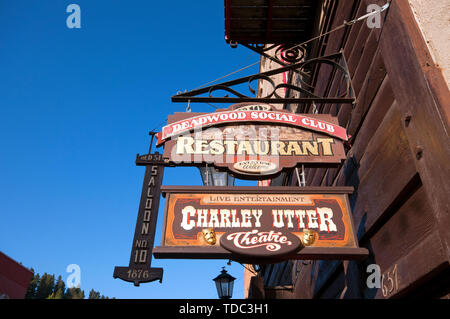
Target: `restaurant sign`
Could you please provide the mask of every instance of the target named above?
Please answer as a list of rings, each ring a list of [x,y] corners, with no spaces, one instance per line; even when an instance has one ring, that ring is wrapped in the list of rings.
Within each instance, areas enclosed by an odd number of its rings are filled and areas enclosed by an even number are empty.
[[[276,110],[270,105],[237,104],[228,109],[209,114],[201,113],[176,113],[168,118],[169,124],[162,129],[158,136],[158,142],[164,145],[164,157],[171,163],[178,165],[202,165],[210,163],[219,168],[227,169],[239,177],[259,179],[277,174],[286,168],[292,168],[299,164],[303,164],[327,166],[339,164],[346,157],[342,141],[347,139],[345,129],[336,124],[338,119],[327,114],[310,114],[306,115],[294,114],[281,110]]]
[[[213,254],[208,248],[215,247],[231,252],[235,256],[245,256],[259,258],[267,258],[291,256],[301,249],[307,246],[322,248],[338,247],[357,248],[348,201],[348,195],[352,190],[347,187],[304,188],[292,187],[216,187],[212,188],[196,187],[163,186],[162,191],[166,196],[166,204],[162,240],[162,247],[156,247],[159,256],[165,249],[176,247],[180,248],[187,247],[192,251],[193,247],[197,247],[197,252],[206,251]],[[182,248],[180,256],[172,258],[183,258]]]

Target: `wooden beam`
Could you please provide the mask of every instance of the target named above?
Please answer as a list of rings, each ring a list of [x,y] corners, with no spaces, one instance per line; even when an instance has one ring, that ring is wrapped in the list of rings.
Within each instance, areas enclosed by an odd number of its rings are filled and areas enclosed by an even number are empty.
[[[450,150],[448,130],[449,124],[448,120],[441,111],[448,106],[448,101],[442,101],[440,97],[448,95],[448,91],[437,94],[430,89],[430,82],[429,75],[422,69],[433,63],[407,0],[392,1],[380,41],[380,45],[384,55],[386,68],[403,119],[409,118],[409,121],[405,121],[405,133],[409,143],[410,151],[415,160],[416,167],[426,191],[427,195],[438,224],[438,230],[446,254],[450,259],[450,198],[450,168],[449,164]]]
[[[164,197],[166,193],[216,193],[239,194],[245,193],[246,194],[351,194],[354,189],[352,186],[328,187],[302,187],[272,186],[261,188],[262,187],[246,186],[216,186],[212,187],[200,186],[162,186],[161,191]]]
[[[232,253],[219,246],[207,247],[181,246],[172,247],[164,246],[159,247],[154,247],[153,252],[154,258],[159,259],[229,259],[252,264],[276,263],[288,260],[363,260],[367,257],[369,252],[366,248],[328,247],[306,247],[295,254],[289,255],[281,259],[254,259],[244,256],[240,256]]]

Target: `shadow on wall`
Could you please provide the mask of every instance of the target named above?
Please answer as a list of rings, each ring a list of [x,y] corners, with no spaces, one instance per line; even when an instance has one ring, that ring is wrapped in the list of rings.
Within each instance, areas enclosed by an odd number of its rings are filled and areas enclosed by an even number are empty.
[[[313,296],[314,298],[323,299],[337,298],[342,299],[374,299],[378,291],[378,288],[368,288],[367,284],[367,280],[369,273],[367,273],[367,267],[371,264],[376,264],[376,260],[369,240],[360,246],[369,249],[369,257],[363,261],[319,261],[316,267],[311,270],[311,275],[310,282],[314,284],[314,274],[317,273],[317,277],[315,282]],[[349,198],[351,211],[354,212],[355,207],[358,196],[358,190],[360,183],[358,172],[360,166],[355,157],[351,156],[344,164],[343,170],[344,178],[339,184],[354,187],[354,192]],[[356,233],[358,240],[364,235],[366,227],[367,213],[364,213],[359,224],[354,226],[357,227]]]

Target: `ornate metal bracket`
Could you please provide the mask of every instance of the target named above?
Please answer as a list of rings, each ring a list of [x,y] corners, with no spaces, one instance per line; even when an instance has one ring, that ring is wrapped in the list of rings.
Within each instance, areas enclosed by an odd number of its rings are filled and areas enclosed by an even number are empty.
[[[287,66],[291,64],[300,62],[305,59],[307,48],[306,50],[306,46],[297,45],[293,44],[288,44],[280,45],[278,44],[268,45],[250,44],[242,43],[237,43],[251,50],[268,59],[277,63],[282,66]],[[266,53],[273,50],[275,48],[274,56]]]
[[[311,59],[306,61],[298,62],[265,72],[252,75],[195,90],[172,96],[172,102],[185,102],[228,103],[255,102],[276,104],[293,103],[326,103],[349,104],[354,103],[355,96],[345,58],[343,52],[341,52],[322,57]],[[341,72],[346,89],[342,93],[335,96],[318,96],[315,92],[315,87],[308,83],[310,75],[314,73],[319,67],[331,67],[336,72]],[[269,77],[286,72],[300,72],[302,75],[296,84],[286,83],[277,84]],[[260,97],[256,97],[256,90],[252,87],[252,83],[257,80],[261,83],[268,82],[272,89],[266,96]],[[249,92],[244,92],[236,86],[247,82]],[[220,96],[213,96],[214,92],[226,91]],[[296,97],[292,97],[290,93],[295,93]],[[229,94],[235,95],[231,98]]]

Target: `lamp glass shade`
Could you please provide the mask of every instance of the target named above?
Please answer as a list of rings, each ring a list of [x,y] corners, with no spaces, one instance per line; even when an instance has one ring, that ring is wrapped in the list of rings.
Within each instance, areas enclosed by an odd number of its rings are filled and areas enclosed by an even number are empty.
[[[213,167],[199,167],[200,172],[203,184],[206,186],[206,185],[211,186],[233,186],[234,184],[234,177],[229,174],[225,172],[220,171]]]
[[[214,279],[212,280],[215,282],[218,295],[220,299],[230,299],[232,296],[234,286],[234,282],[235,278],[227,273],[225,269],[221,270],[221,274]]]

